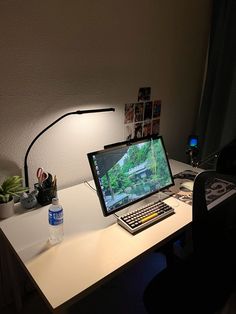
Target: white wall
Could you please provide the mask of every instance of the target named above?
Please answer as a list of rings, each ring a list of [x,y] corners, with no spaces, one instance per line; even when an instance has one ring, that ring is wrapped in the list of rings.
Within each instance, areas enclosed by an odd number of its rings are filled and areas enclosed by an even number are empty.
[[[29,173],[31,186],[36,180],[35,174],[37,167],[42,166],[53,174],[57,174],[59,189],[92,177],[85,153],[101,148],[105,144],[123,140],[123,107],[125,103],[137,101],[138,87],[152,86],[152,98],[162,98],[161,129],[170,157],[184,161],[186,140],[193,128],[200,97],[210,20],[210,0],[128,0],[122,1],[102,0],[98,1],[86,0],[2,0],[0,4],[0,169],[0,181],[6,173],[15,174],[22,170],[24,157],[27,147],[38,132],[61,115],[72,110],[90,108],[115,107],[117,112],[82,116],[71,116],[66,118],[42,136],[34,146],[29,156]]]

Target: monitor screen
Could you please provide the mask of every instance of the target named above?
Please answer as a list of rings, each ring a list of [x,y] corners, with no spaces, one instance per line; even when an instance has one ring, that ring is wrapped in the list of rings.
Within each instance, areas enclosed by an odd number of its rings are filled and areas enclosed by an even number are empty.
[[[126,207],[151,195],[173,185],[174,183],[162,137],[156,137],[139,139],[138,141],[124,142],[110,145],[102,150],[94,152],[88,154],[89,163],[91,168],[97,191],[98,196],[100,201],[104,216],[112,214]]]

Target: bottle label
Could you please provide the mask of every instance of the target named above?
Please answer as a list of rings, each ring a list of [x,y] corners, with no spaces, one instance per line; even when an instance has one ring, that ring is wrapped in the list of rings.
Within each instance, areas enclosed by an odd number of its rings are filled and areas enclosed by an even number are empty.
[[[52,225],[59,225],[63,223],[63,209],[60,210],[55,212],[56,211],[51,211],[49,208],[49,216],[48,214],[49,220],[49,224]]]

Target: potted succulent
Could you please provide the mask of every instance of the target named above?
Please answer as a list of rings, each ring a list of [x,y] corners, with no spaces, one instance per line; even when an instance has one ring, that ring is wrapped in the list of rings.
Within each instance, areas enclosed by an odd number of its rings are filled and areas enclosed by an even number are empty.
[[[22,178],[19,176],[8,176],[0,186],[0,219],[7,218],[13,215],[14,213],[14,197],[18,197],[24,192],[28,191],[28,188],[24,188],[22,185]]]

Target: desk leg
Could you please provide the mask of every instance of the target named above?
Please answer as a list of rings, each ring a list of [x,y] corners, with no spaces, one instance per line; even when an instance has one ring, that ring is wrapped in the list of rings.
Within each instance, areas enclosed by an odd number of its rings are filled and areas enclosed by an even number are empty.
[[[0,309],[14,302],[16,307],[17,312],[18,310],[19,312],[22,306],[20,289],[19,288],[19,281],[18,274],[16,270],[16,264],[14,263],[12,254],[7,246],[4,238],[0,231],[0,288],[1,300]]]
[[[17,313],[21,311],[23,305],[22,302],[22,297],[25,293],[26,283],[30,283],[20,264],[11,250],[4,236],[0,229],[0,297],[0,313],[1,309],[9,305],[14,304]]]
[[[16,268],[18,267],[13,259],[13,257],[9,250],[6,253],[6,261],[8,265],[8,269],[9,281],[11,285],[12,289],[11,288],[12,292],[13,298],[17,312],[20,312],[22,308],[22,302],[21,293],[20,280],[18,276],[19,275]]]
[[[182,235],[166,244],[161,251],[165,254],[166,258],[166,262],[167,266],[173,265],[175,263],[186,258],[193,252],[192,241],[192,230],[190,226],[189,228],[184,231]]]
[[[193,253],[192,230],[190,226],[189,228],[185,230],[184,234],[182,235],[181,242],[178,246],[177,243],[174,243],[173,249],[175,256],[176,256],[180,259],[184,259],[189,258],[187,257]]]
[[[176,261],[176,255],[174,253],[173,246],[174,244],[171,240],[171,242],[165,245],[161,250],[165,256],[166,260],[166,265],[167,267],[175,263]]]

